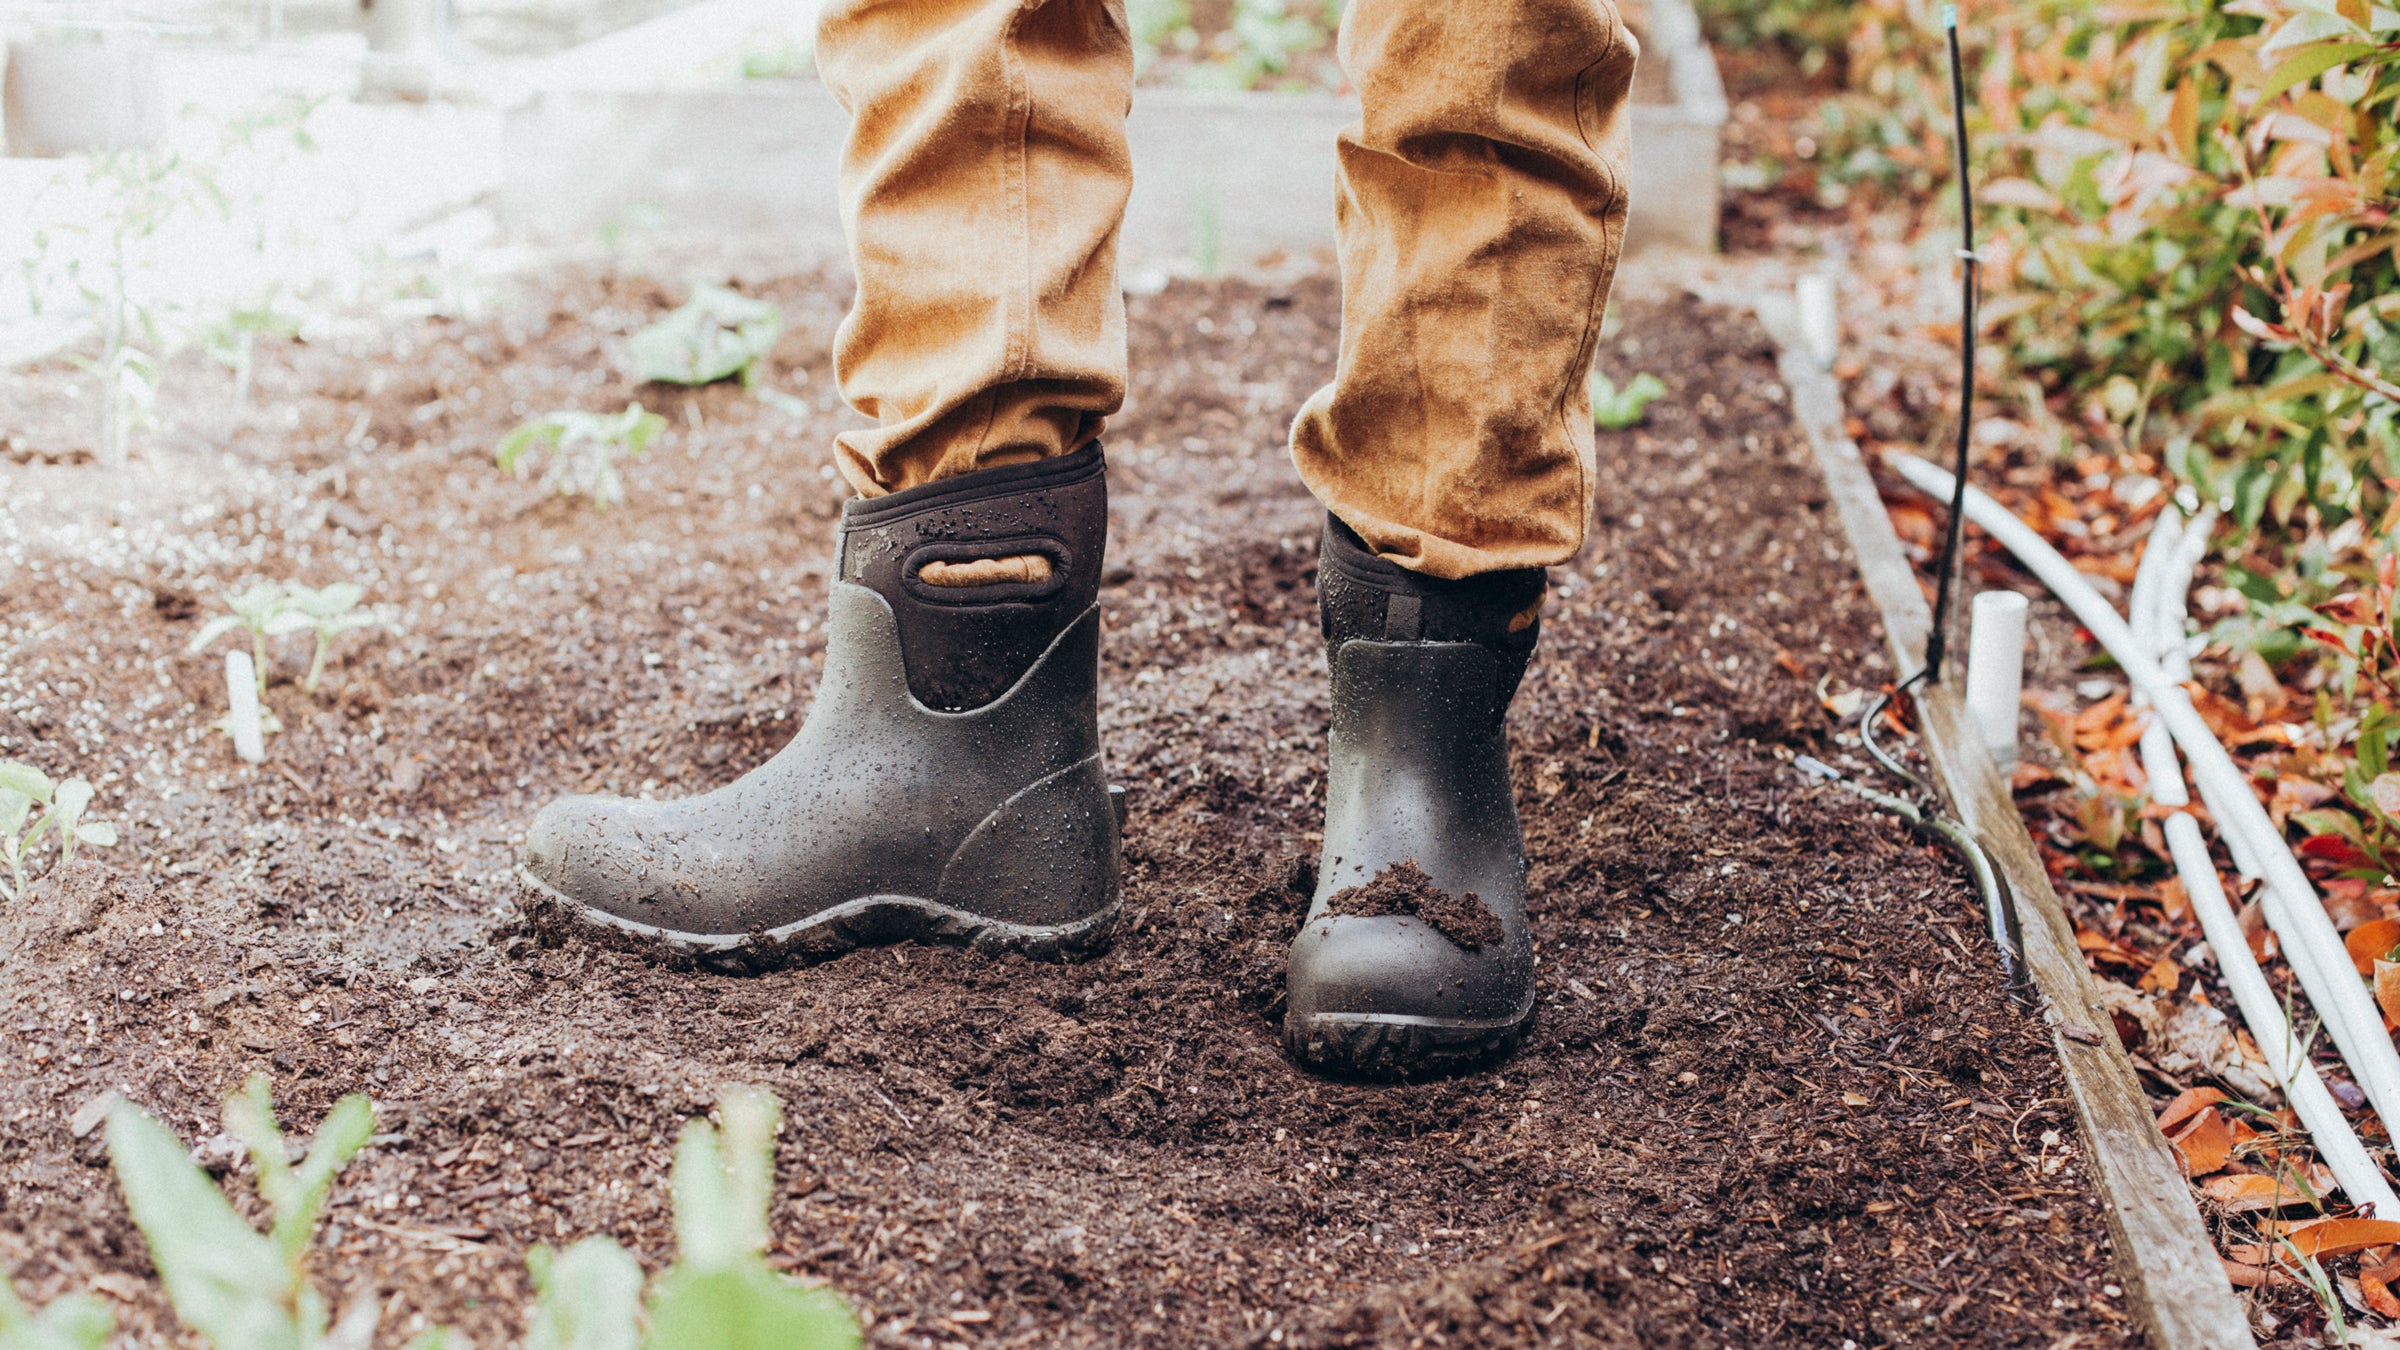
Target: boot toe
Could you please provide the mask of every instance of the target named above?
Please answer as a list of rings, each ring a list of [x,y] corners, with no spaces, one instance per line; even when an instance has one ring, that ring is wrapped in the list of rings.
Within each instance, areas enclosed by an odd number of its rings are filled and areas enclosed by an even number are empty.
[[[1482,950],[1462,948],[1421,919],[1402,916],[1324,915],[1308,923],[1293,942],[1287,986],[1286,1040],[1295,1057],[1312,1066],[1379,1077],[1448,1071],[1480,1061],[1512,1044],[1533,1010],[1531,949],[1521,930]]]
[[[601,796],[574,796],[549,804],[537,815],[528,830],[523,870],[528,878],[561,902],[652,927],[661,923],[659,887],[655,883],[641,843],[643,831],[628,828],[632,804]]]

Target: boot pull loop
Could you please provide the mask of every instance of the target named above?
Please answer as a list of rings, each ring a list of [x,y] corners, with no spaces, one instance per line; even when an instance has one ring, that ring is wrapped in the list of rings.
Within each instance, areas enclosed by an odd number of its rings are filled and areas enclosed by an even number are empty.
[[[1417,641],[1422,633],[1422,597],[1414,594],[1396,593],[1387,596],[1384,630],[1384,639],[1392,641]]]
[[[913,549],[901,563],[900,583],[912,598],[934,605],[980,605],[994,603],[1038,603],[1051,599],[1065,587],[1073,563],[1064,542],[1048,536],[1022,536],[1013,538],[929,543]]]

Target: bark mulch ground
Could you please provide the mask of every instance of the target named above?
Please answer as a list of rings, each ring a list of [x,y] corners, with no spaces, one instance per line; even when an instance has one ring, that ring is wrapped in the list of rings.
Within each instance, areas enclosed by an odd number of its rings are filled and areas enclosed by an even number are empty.
[[[1627,302],[1601,365],[1668,382],[1645,428],[1604,435],[1593,545],[1557,575],[1543,650],[1511,717],[1543,984],[1537,1024],[1513,1061],[1470,1077],[1389,1088],[1302,1075],[1278,1051],[1282,973],[1320,823],[1326,694],[1311,588],[1318,513],[1287,465],[1281,430],[1332,365],[1339,303],[1333,282],[1181,284],[1131,303],[1137,391],[1110,434],[1115,519],[1104,680],[1111,771],[1130,788],[1126,923],[1112,953],[1071,967],[904,946],[753,977],[695,971],[526,929],[508,870],[531,811],[568,790],[683,793],[729,779],[779,745],[816,682],[832,524],[830,340],[848,291],[836,275],[760,278],[792,322],[767,376],[815,410],[772,410],[736,389],[639,390],[608,370],[613,345],[681,297],[652,282],[586,273],[550,278],[497,319],[416,321],[268,352],[255,405],[190,411],[144,468],[110,485],[92,465],[0,464],[0,753],[95,777],[126,840],[0,913],[0,1261],[32,1297],[97,1286],[142,1344],[178,1336],[79,1105],[118,1086],[195,1141],[215,1134],[220,1094],[261,1068],[302,1130],[342,1092],[371,1091],[385,1132],[338,1185],[316,1267],[336,1298],[393,1290],[385,1344],[438,1320],[491,1347],[519,1334],[529,1245],[609,1232],[656,1266],[671,1250],[664,1177],[677,1128],[729,1082],[766,1083],[786,1102],[772,1258],[845,1292],[882,1346],[2122,1344],[2132,1332],[2045,1043],[2006,1007],[1968,895],[1942,859],[1860,803],[1799,781],[1791,754],[1844,755],[1816,693],[1884,680],[1875,627],[1753,324],[1682,297]],[[362,581],[406,622],[341,650],[319,698],[279,681],[268,764],[242,768],[207,723],[223,705],[218,660],[182,650],[221,592],[256,577]],[[674,422],[606,515],[496,475],[491,444],[528,412],[640,398]],[[0,383],[29,444],[85,415],[57,365]]]

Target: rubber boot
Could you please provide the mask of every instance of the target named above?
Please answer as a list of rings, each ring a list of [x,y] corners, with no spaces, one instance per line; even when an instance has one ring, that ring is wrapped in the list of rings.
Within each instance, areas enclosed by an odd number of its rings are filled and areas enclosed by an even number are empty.
[[[1307,1067],[1370,1078],[1418,1077],[1464,1069],[1506,1053],[1521,1035],[1534,1009],[1534,966],[1525,912],[1526,861],[1510,783],[1504,716],[1536,645],[1546,573],[1538,567],[1449,582],[1428,578],[1377,558],[1347,526],[1329,516],[1319,558],[1318,588],[1333,687],[1324,840],[1313,903],[1290,951],[1284,1029],[1287,1050]]]
[[[592,921],[740,964],[773,964],[779,956],[828,954],[866,943],[918,937],[1066,959],[1097,951],[1112,935],[1120,904],[1117,822],[1097,735],[1098,591],[1106,523],[1104,463],[1097,445],[1070,456],[980,472],[844,506],[822,677],[813,707],[792,740],[769,761],[724,788],[677,802],[577,795],[550,805],[532,823],[522,875],[536,892]]]

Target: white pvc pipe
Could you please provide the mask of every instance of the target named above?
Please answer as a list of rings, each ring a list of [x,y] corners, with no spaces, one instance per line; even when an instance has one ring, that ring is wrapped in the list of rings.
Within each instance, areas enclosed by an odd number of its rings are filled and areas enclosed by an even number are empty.
[[[2171,854],[2224,981],[2273,1075],[2345,1194],[2369,1216],[2400,1217],[2400,1201],[2327,1090],[2285,1017],[2283,1007],[2252,953],[2194,816],[2180,808],[2163,821]],[[2166,675],[2179,680],[2190,674],[2183,633],[2190,582],[2216,520],[2212,509],[2184,528],[2179,511],[2170,506],[2161,516],[2136,578],[2129,616],[2137,636],[2159,656]],[[2163,721],[2153,718],[2140,745],[2153,801],[2176,809],[2189,804],[2182,771]]]
[[[2267,882],[2263,908],[2290,965],[2386,1128],[2400,1127],[2400,1056],[2311,883],[2241,772],[2194,708],[2185,689],[2139,651],[2129,626],[2067,560],[1995,500],[1971,486],[1966,493],[1967,515],[2040,578],[2113,657],[2189,757],[2192,776],[2228,841],[2240,837]],[[1915,487],[1947,500],[1955,487],[1951,473],[1911,456],[1892,453],[1887,462]]]
[[[264,756],[262,721],[257,696],[255,668],[250,654],[240,650],[227,651],[224,665],[229,705],[228,724],[237,754],[241,759],[254,764],[263,762]]]
[[[2271,1071],[2345,1195],[2371,1217],[2400,1217],[2400,1202],[2326,1087],[2284,1018],[2279,1000],[2253,958],[2237,917],[2227,897],[2195,817],[2178,811],[2165,820],[2164,829],[2177,866],[2222,976]]]
[[[1972,602],[1965,702],[1969,713],[1996,765],[2004,774],[2014,769],[2019,759],[2019,721],[2028,601],[2020,592],[1997,590],[1978,593]]]

